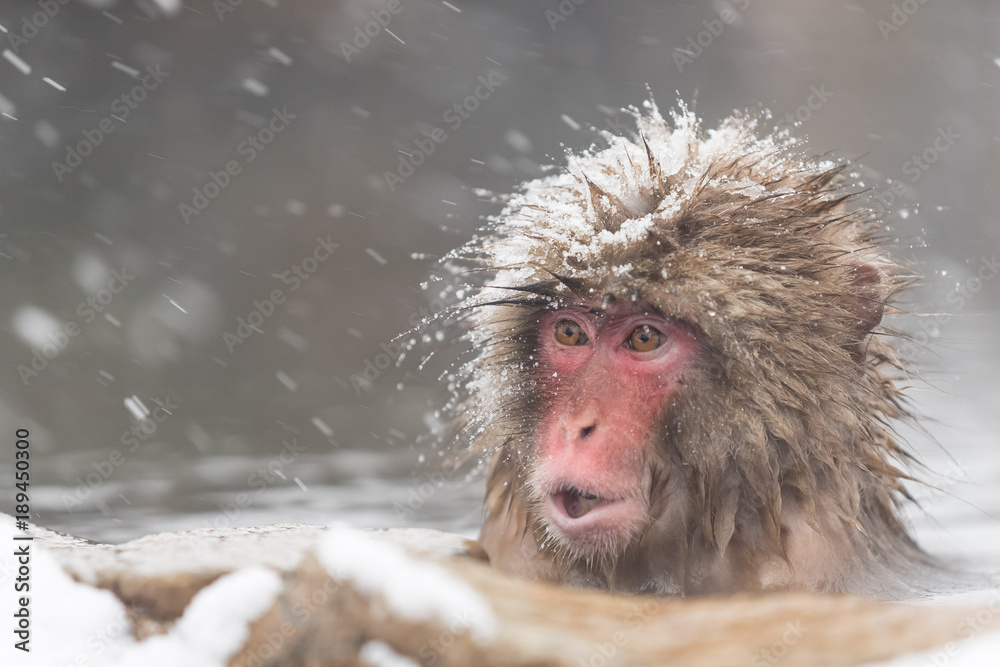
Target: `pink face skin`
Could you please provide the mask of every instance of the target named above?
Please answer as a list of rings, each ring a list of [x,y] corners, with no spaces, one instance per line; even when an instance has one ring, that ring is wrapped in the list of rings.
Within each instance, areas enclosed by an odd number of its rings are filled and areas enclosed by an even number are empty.
[[[652,453],[662,413],[697,353],[699,344],[691,327],[649,311],[571,307],[547,313],[539,322],[538,377],[543,395],[554,397],[540,424],[537,459],[530,482],[543,499],[543,515],[550,533],[579,555],[591,556],[620,550],[647,522],[649,466],[643,464]],[[639,351],[651,341],[660,343],[652,349]]]

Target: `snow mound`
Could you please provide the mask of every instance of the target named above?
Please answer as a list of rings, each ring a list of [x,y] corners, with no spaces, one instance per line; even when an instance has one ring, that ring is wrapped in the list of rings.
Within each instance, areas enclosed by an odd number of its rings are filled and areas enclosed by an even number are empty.
[[[487,641],[496,635],[497,621],[490,606],[476,591],[438,566],[430,563],[415,561],[399,547],[354,529],[332,526],[315,550],[320,562],[331,576],[337,579],[349,579],[364,593],[380,595],[391,611],[402,617],[413,620],[437,618],[449,624],[459,617],[477,640]]]

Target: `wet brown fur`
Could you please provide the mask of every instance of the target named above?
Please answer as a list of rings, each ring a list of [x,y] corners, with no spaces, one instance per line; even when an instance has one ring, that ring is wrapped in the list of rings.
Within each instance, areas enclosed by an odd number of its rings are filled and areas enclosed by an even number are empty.
[[[910,418],[895,380],[900,375],[891,332],[877,325],[908,279],[887,257],[874,216],[851,194],[846,164],[803,158],[795,145],[760,146],[752,121],[736,116],[723,125],[737,131],[731,147],[705,164],[696,160],[702,131],[695,127],[683,167],[666,177],[657,153],[641,135],[626,145],[627,159],[602,167],[623,179],[625,191],[617,192],[590,172],[561,187],[564,200],[576,200],[593,230],[618,231],[625,222],[653,214],[653,223],[640,240],[608,244],[590,257],[577,256],[552,228],[560,219],[534,200],[514,199],[483,236],[452,255],[449,261],[491,281],[460,303],[474,356],[464,367],[459,397],[452,405],[469,450],[492,460],[484,507],[483,544],[497,567],[548,580],[618,590],[681,594],[794,588],[893,597],[909,594],[931,560],[915,545],[899,516],[907,455],[893,431],[892,422]],[[650,523],[623,551],[581,560],[548,535],[527,477],[533,461],[535,426],[547,405],[532,376],[536,319],[547,309],[596,298],[645,304],[695,327],[702,346],[695,373],[663,416],[659,445],[650,457]],[[677,208],[658,213],[664,198],[681,186],[690,189]],[[650,131],[666,121],[639,117],[640,130]],[[512,266],[510,246],[518,242],[524,258]],[[764,187],[748,194],[747,181]],[[608,270],[630,263],[626,272]]]

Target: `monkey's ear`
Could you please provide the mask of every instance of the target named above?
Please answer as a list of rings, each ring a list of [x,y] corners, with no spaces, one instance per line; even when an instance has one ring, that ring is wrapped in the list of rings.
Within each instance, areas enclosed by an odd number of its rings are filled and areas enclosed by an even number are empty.
[[[857,363],[863,362],[866,355],[868,335],[881,323],[884,312],[884,303],[880,287],[882,280],[877,269],[869,264],[861,264],[852,269],[853,296],[849,298],[846,306],[852,318],[851,324],[854,334],[854,340],[850,347],[851,355]]]

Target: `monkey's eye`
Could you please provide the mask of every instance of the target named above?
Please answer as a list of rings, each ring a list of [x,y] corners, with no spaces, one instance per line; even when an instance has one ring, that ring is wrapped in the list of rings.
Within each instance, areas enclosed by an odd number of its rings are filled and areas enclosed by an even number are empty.
[[[576,346],[586,344],[588,339],[585,333],[582,329],[579,324],[569,319],[565,319],[558,322],[555,328],[555,338],[560,344],[568,346]]]
[[[631,334],[627,342],[628,347],[640,352],[646,352],[651,351],[659,347],[663,341],[663,334],[656,329],[647,325],[643,325],[636,328]]]

